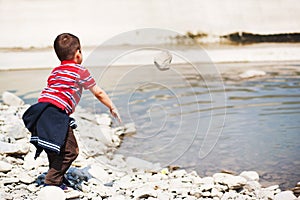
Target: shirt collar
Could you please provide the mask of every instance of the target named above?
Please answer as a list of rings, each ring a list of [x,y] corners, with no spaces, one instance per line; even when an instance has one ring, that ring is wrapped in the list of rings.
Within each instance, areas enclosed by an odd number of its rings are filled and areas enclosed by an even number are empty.
[[[63,60],[61,63],[62,65],[67,64],[75,64],[77,63],[73,60]]]

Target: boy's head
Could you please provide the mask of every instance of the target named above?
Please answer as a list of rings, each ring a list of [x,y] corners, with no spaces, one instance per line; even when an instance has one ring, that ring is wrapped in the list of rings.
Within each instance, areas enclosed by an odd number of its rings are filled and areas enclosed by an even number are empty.
[[[74,60],[76,63],[81,64],[82,60],[81,49],[80,41],[79,40],[76,36],[69,33],[63,33],[59,35],[58,35],[55,40],[54,43],[54,47],[56,54],[58,57],[60,61],[67,60]]]

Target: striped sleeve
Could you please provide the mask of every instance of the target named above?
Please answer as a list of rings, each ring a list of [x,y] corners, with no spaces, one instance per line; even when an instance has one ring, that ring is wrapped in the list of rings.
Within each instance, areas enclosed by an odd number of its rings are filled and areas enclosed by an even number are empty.
[[[89,71],[86,69],[82,70],[80,73],[80,77],[79,84],[85,89],[89,89],[94,86],[96,85],[96,83],[94,79],[91,75]]]

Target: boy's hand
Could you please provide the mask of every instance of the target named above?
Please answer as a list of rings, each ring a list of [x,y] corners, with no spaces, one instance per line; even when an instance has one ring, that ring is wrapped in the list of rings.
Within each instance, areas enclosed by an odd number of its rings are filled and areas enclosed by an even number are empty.
[[[119,114],[117,109],[114,107],[111,109],[110,110],[110,111],[113,117],[117,119],[119,122],[120,123],[122,123],[122,121]]]

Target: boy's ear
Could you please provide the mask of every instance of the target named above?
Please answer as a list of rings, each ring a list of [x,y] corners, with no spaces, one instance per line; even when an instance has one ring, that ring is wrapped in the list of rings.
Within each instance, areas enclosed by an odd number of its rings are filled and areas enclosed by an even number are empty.
[[[75,54],[74,59],[77,64],[81,64],[82,60],[82,55],[80,50],[77,50]]]

